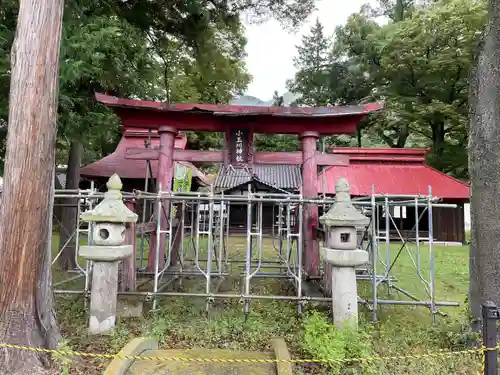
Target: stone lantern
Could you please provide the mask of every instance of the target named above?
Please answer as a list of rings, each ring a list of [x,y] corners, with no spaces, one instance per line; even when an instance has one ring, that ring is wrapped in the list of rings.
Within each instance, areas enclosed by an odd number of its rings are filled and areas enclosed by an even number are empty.
[[[351,202],[349,184],[344,178],[340,178],[335,185],[336,201],[329,211],[320,218],[320,222],[325,226],[325,248],[322,249],[325,262],[331,266],[331,281],[333,317],[335,325],[340,326],[347,324],[353,327],[357,327],[358,318],[357,289],[355,268],[367,263],[369,259],[368,251],[358,249],[357,230],[364,228],[369,224],[369,219],[358,211]]]
[[[114,328],[116,319],[117,294],[118,284],[119,262],[132,255],[134,250],[132,245],[124,245],[125,237],[126,223],[133,223],[137,221],[138,216],[127,208],[122,200],[121,190],[123,185],[118,175],[114,174],[108,181],[106,185],[108,190],[103,200],[92,210],[83,213],[80,218],[86,222],[93,222],[92,231],[92,245],[80,247],[79,255],[88,260],[93,262],[89,328],[90,334],[104,334],[111,333]]]

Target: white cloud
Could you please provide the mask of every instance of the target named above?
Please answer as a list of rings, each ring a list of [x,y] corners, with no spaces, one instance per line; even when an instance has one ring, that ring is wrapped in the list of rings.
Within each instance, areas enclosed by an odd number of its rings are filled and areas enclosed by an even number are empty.
[[[248,69],[253,76],[253,80],[247,89],[247,94],[266,100],[271,99],[275,90],[282,94],[286,91],[285,84],[287,79],[293,78],[295,71],[292,59],[296,52],[295,46],[300,45],[302,36],[308,33],[318,16],[325,29],[325,35],[332,35],[336,26],[344,24],[350,14],[357,12],[363,4],[372,1],[364,0],[353,0],[346,2],[335,0],[318,0],[317,5],[318,10],[311,15],[300,29],[293,33],[284,30],[275,19],[262,24],[253,25],[245,23],[248,42],[247,47],[248,56],[246,60]]]

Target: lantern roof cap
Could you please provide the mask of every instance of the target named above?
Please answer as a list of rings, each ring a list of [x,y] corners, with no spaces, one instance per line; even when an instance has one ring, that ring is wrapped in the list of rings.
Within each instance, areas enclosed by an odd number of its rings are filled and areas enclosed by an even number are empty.
[[[370,221],[370,219],[364,215],[357,209],[356,209],[352,203],[350,195],[350,186],[348,182],[345,178],[339,178],[336,183],[335,186],[336,201],[327,213],[324,214],[320,219],[320,223],[329,227],[343,227],[350,226],[359,227],[363,226],[364,227],[368,225]]]
[[[111,176],[106,184],[108,190],[105,194],[104,198],[94,209],[84,212],[81,216],[81,220],[88,222],[104,222],[125,223],[136,222],[138,218],[137,214],[134,213],[123,203],[121,190],[123,185],[119,176],[116,173]]]

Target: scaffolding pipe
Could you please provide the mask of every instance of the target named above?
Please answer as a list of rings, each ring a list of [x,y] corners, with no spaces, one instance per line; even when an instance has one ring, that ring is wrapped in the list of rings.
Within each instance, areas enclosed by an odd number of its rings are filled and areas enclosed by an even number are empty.
[[[153,297],[188,297],[201,298],[224,299],[257,300],[271,300],[313,302],[324,302],[331,303],[331,298],[325,297],[304,296],[302,297],[294,296],[272,295],[220,294],[216,293],[212,294],[187,292],[160,292],[156,293],[148,292],[119,292],[116,294],[123,296],[140,296],[152,298]],[[424,301],[383,300],[378,300],[378,303],[382,305],[413,305],[430,306],[432,302]],[[84,294],[83,291],[69,290],[54,290],[54,294]],[[435,302],[434,306],[441,306],[456,307],[461,304],[457,302]],[[360,299],[358,297],[358,303],[368,303],[372,305],[373,301]]]
[[[249,185],[247,196],[229,196],[222,194],[214,194],[213,187],[209,193],[192,193],[188,192],[172,193],[162,191],[160,186],[157,193],[136,192],[122,194],[126,197],[134,197],[144,202],[143,210],[151,200],[158,206],[156,246],[155,250],[157,261],[153,273],[139,271],[137,275],[153,278],[152,291],[119,293],[125,295],[146,296],[153,299],[153,310],[157,309],[157,297],[175,296],[202,297],[207,299],[207,310],[213,298],[240,298],[247,314],[250,309],[250,301],[254,299],[297,301],[299,314],[303,310],[303,303],[308,301],[329,302],[329,297],[303,297],[302,242],[303,204],[322,204],[327,205],[335,203],[335,199],[327,199],[323,193],[323,199],[304,199],[302,194],[254,193]],[[388,304],[425,306],[430,308],[434,321],[438,306],[458,306],[459,303],[437,302],[435,291],[435,252],[433,246],[432,219],[432,207],[457,207],[450,204],[438,203],[439,198],[433,197],[430,186],[427,196],[410,196],[375,194],[375,185],[372,185],[372,193],[368,201],[358,200],[352,203],[359,208],[371,208],[371,227],[367,229],[371,251],[371,260],[366,274],[357,274],[357,280],[371,281],[371,299],[359,302],[371,304],[372,320],[376,322],[379,306]],[[406,248],[420,278],[421,252],[421,241],[426,238],[419,232],[420,220],[425,213],[429,214],[429,255],[430,259],[429,282],[422,276],[421,281],[425,288],[428,282],[430,286],[429,294],[422,300],[394,284],[397,280],[390,273],[402,249]],[[247,206],[246,229],[246,248],[242,259],[231,259],[227,248],[230,236],[230,216],[231,204]],[[415,207],[416,253],[415,261],[390,212],[392,206],[409,206]],[[296,292],[295,296],[261,296],[251,294],[252,278],[274,278],[292,281]],[[273,246],[276,250],[278,261],[264,259],[263,246],[263,207],[264,203],[271,203],[278,208],[277,234],[273,220]],[[181,267],[179,271],[169,268],[173,241],[173,219],[174,203],[181,201],[181,240],[180,251]],[[205,293],[162,291],[174,280],[189,276],[205,277]],[[217,291],[211,287],[212,276],[224,277],[238,276],[243,278],[241,294],[211,293]],[[377,286],[383,282],[414,301],[397,301],[389,299],[379,299]],[[62,196],[67,197],[77,197],[88,202],[91,209],[94,201],[105,195],[92,190],[80,190]],[[84,291],[69,291],[57,290],[56,294],[88,294],[91,269],[91,263],[84,268],[79,266],[78,274],[74,279],[85,276],[86,282]],[[164,269],[159,269],[160,234],[169,235],[167,259]],[[403,242],[402,247],[393,260],[391,252],[391,221]],[[160,221],[164,201],[170,209],[168,230],[160,231]],[[183,242],[189,237],[195,256],[187,256]],[[245,269],[241,272],[232,273],[227,271],[229,264],[242,264]],[[380,228],[379,211],[385,210],[385,229]],[[91,222],[88,229],[77,229],[75,236],[86,231],[91,244]],[[191,224],[187,227],[185,215],[188,204],[192,208],[190,212]],[[385,257],[379,254],[380,248],[379,243],[383,238],[385,242]],[[378,263],[384,264],[384,275],[377,275]],[[206,259],[202,259],[202,247],[207,246]],[[254,229],[253,211],[256,207],[256,224]],[[54,284],[54,288],[66,283],[72,279]],[[161,282],[164,275],[170,276],[168,282]],[[218,273],[213,270],[214,255]],[[418,207],[425,209],[420,216]],[[277,247],[274,241],[276,235],[278,239]],[[79,204],[78,217],[82,212]],[[219,210],[216,217],[215,205]],[[280,270],[274,272],[265,268]]]
[[[434,323],[436,318],[435,315],[436,314],[435,307],[435,269],[434,271],[435,263],[434,265],[435,257],[433,243],[433,207],[430,200],[430,197],[432,197],[432,189],[429,184],[428,189],[429,196],[428,216],[428,227],[429,237],[428,244],[430,261],[429,274],[431,304],[430,308],[431,310],[432,320]]]
[[[377,293],[378,280],[377,277],[377,264],[378,246],[377,233],[376,231],[378,218],[377,217],[377,210],[375,198],[374,194],[375,192],[375,188],[372,184],[372,192],[371,205],[372,211],[371,234],[371,253],[372,257],[371,261],[372,265],[372,297],[373,301],[372,306],[372,321],[375,322],[377,321],[378,298]]]

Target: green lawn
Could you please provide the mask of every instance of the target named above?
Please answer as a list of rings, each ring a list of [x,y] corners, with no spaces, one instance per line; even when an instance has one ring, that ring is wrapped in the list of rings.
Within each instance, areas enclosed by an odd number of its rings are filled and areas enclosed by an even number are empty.
[[[307,304],[303,315],[297,315],[297,303],[282,301],[252,301],[250,313],[246,320],[239,301],[215,301],[208,314],[205,313],[205,300],[189,298],[164,298],[160,300],[158,313],[148,314],[143,319],[120,319],[115,335],[105,338],[87,338],[85,334],[87,319],[82,297],[58,297],[59,317],[68,346],[78,350],[104,352],[116,352],[132,338],[143,335],[152,335],[158,338],[164,347],[215,347],[241,349],[260,349],[267,345],[271,337],[280,336],[285,338],[295,357],[324,357],[341,359],[370,355],[407,355],[465,348],[468,342],[467,319],[464,306],[440,309],[448,316],[437,316],[436,323],[432,324],[430,312],[426,307],[406,306],[379,306],[379,321],[375,324],[370,323],[371,313],[364,307],[360,307],[360,331],[356,333],[336,331],[328,322],[329,305],[311,303]],[[296,366],[296,374],[412,374],[476,374],[480,361],[472,356],[458,356],[454,358],[439,358],[419,360],[396,360],[382,361],[367,365],[354,365],[328,369],[317,366]],[[465,302],[468,285],[468,247],[449,247],[435,246],[436,270],[436,294],[438,300]],[[395,284],[425,300],[426,294],[408,254],[405,250],[395,263],[392,274],[399,280]],[[292,288],[286,283],[271,279],[261,279],[253,282],[251,291],[270,294],[294,294]],[[105,363],[97,360],[73,363],[70,374],[100,374]],[[245,251],[245,237],[230,238],[229,253],[231,260],[240,257]],[[174,286],[179,290],[199,290],[203,288],[203,280],[191,278],[185,281],[182,286]],[[402,299],[407,298],[392,290],[388,290],[384,284],[378,287],[379,298],[390,299]],[[224,281],[221,292],[239,292],[241,286],[239,278]],[[421,272],[428,277],[429,267],[429,252],[427,247],[421,246]],[[264,252],[267,259],[278,259],[269,239],[264,242]],[[360,296],[370,299],[370,286],[368,282],[359,281]],[[399,248],[396,244],[391,246],[391,256],[395,257]],[[231,267],[232,273],[238,272],[238,267]],[[56,272],[57,278],[63,276]]]

